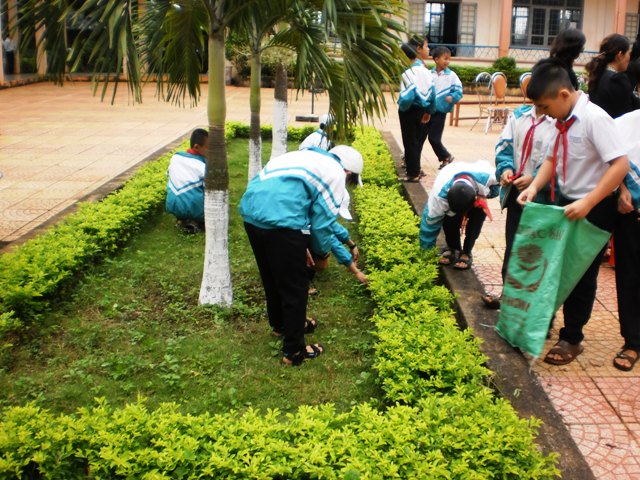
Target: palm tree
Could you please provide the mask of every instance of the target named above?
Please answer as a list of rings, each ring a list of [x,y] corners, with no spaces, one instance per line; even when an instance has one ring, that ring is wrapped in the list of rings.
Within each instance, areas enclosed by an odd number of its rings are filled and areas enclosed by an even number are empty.
[[[255,0],[79,0],[24,0],[20,7],[19,28],[26,33],[41,31],[40,44],[47,53],[48,74],[58,83],[62,83],[67,69],[73,71],[86,62],[93,69],[94,93],[102,85],[102,98],[106,96],[108,84],[113,83],[113,101],[123,72],[129,89],[135,101],[141,101],[142,65],[156,77],[158,96],[167,101],[184,103],[187,97],[196,104],[200,97],[199,75],[204,64],[205,41],[208,42],[208,101],[207,106],[210,140],[205,187],[206,246],[204,271],[199,298],[201,304],[229,305],[232,301],[232,288],[228,257],[229,185],[224,128],[226,115],[224,69],[225,33],[255,15],[265,9],[264,2]],[[288,4],[290,17],[300,20],[297,28],[285,29],[274,37],[273,45],[298,45],[297,77],[303,85],[310,71],[314,71],[336,97],[331,99],[332,108],[343,128],[363,114],[367,117],[385,111],[384,101],[379,85],[370,83],[390,78],[399,57],[396,33],[403,27],[387,16],[397,14],[402,2],[375,0],[293,0]],[[344,62],[329,61],[317,44],[317,24],[306,20],[316,12],[321,12],[327,29],[330,25],[342,41]],[[66,29],[70,25],[80,32],[71,46],[67,46]],[[274,5],[287,2],[274,0]]]

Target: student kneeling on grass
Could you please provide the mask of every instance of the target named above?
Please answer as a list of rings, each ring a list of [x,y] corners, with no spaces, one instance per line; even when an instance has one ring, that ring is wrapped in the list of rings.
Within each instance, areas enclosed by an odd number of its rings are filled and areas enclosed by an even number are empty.
[[[269,324],[275,333],[283,336],[282,363],[289,365],[299,365],[306,359],[317,358],[324,350],[323,345],[317,344],[306,345],[304,337],[308,293],[307,254],[312,238],[319,254],[324,255],[330,251],[334,225],[340,207],[346,194],[346,175],[351,173],[357,164],[362,165],[362,157],[355,149],[342,147],[334,153],[317,149],[289,152],[270,160],[260,173],[253,178],[241,200],[239,208],[258,267],[265,291]]]
[[[420,227],[420,244],[423,249],[429,249],[435,246],[440,229],[444,230],[446,246],[442,251],[439,262],[443,265],[452,265],[457,269],[468,269],[472,263],[472,250],[479,235],[486,216],[491,216],[486,199],[498,196],[498,185],[495,175],[495,169],[486,161],[482,160],[474,163],[454,162],[442,168],[436,178],[423,212]],[[464,245],[461,244],[461,227],[463,227],[463,219],[466,223],[464,227],[465,233]]]
[[[198,128],[193,131],[190,140],[190,149],[185,152],[178,152],[171,158],[169,167],[167,172],[168,176],[166,204],[166,211],[174,215],[177,219],[177,225],[186,233],[196,233],[204,229],[204,180],[206,168],[206,156],[208,148],[208,131]]]

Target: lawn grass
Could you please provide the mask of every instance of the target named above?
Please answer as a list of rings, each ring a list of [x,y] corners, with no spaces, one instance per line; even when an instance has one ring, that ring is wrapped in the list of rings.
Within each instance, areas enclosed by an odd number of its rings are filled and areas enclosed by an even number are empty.
[[[160,211],[146,222],[141,231],[121,252],[91,269],[44,315],[43,324],[50,326],[16,349],[11,364],[0,371],[0,406],[21,405],[30,401],[54,411],[67,413],[93,403],[95,397],[104,397],[114,406],[134,401],[140,396],[147,398],[150,408],[165,402],[177,402],[188,413],[219,412],[251,406],[259,409],[276,408],[289,412],[304,404],[335,403],[340,410],[381,395],[371,369],[373,355],[370,316],[372,304],[366,292],[346,270],[334,261],[329,269],[316,277],[320,294],[310,301],[309,313],[318,318],[321,325],[308,340],[322,342],[327,349],[326,354],[295,369],[279,365],[279,342],[271,336],[266,319],[263,293],[256,266],[236,207],[246,186],[247,140],[235,140],[229,143],[231,221],[229,243],[235,300],[231,309],[197,306],[204,252],[204,235],[188,236],[176,230],[173,217]],[[271,145],[265,141],[264,152],[267,159]]]

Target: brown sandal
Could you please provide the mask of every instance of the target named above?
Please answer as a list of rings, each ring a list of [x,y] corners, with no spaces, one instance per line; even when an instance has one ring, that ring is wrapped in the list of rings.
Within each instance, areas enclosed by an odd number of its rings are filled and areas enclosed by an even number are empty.
[[[631,371],[638,360],[640,356],[640,353],[632,349],[624,348],[621,351],[617,353],[613,360],[613,366],[618,369],[622,371]],[[623,365],[615,360],[626,360],[630,364],[629,366]],[[635,352],[635,357],[626,353],[624,352]]]
[[[554,365],[566,365],[572,362],[576,357],[582,353],[584,349],[581,344],[574,345],[564,340],[560,340],[552,347],[544,358],[544,362]],[[554,355],[561,357],[560,359],[551,357]]]

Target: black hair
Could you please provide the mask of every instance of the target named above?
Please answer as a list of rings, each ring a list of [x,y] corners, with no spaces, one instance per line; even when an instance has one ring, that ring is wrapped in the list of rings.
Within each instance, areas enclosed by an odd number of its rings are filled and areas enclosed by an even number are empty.
[[[476,197],[476,191],[472,186],[465,182],[461,181],[455,181],[455,179],[447,194],[447,198],[450,210],[457,214],[463,214],[469,211],[473,207]]]
[[[581,30],[574,28],[569,28],[558,33],[554,39],[550,48],[550,56],[558,59],[564,63],[572,67],[573,63],[583,50],[586,42],[586,38],[584,34]]]
[[[568,73],[562,62],[555,58],[551,57],[537,62],[532,69],[532,74],[527,89],[527,95],[531,100],[535,101],[545,97],[556,98],[560,89],[565,88],[571,91],[575,90]]]
[[[352,172],[346,175],[345,185],[359,185],[359,174]]]
[[[417,57],[417,53],[414,47],[410,44],[405,42],[401,45],[401,49],[410,60],[415,60]]]
[[[418,48],[422,48],[424,44],[425,41],[427,41],[426,37],[417,35],[413,35],[408,41],[408,43],[416,49]]]
[[[625,53],[630,49],[630,44],[628,40],[625,36],[618,34],[611,34],[604,38],[601,42],[598,55],[594,57],[584,68],[588,74],[588,93],[591,94],[597,90],[599,82],[608,64],[614,61],[618,53]]]
[[[208,137],[208,132],[201,128],[196,128],[192,133],[190,139],[190,147],[192,148],[196,145],[203,146],[205,142]]]
[[[578,79],[573,69],[573,65],[578,56],[583,52],[586,41],[586,37],[582,31],[574,28],[571,28],[560,31],[553,41],[550,50],[550,56],[559,60],[566,70],[573,85],[576,91],[579,87]]]
[[[431,50],[431,55],[433,59],[435,59],[443,55],[451,55],[451,51],[448,47],[444,46],[438,46]]]

